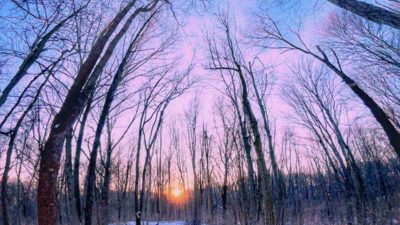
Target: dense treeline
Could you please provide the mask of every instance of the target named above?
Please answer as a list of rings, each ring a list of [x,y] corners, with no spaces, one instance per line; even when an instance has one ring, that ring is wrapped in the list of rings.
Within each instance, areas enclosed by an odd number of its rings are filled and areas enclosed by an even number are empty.
[[[322,165],[314,161],[315,166],[309,173],[299,172],[294,168],[290,176],[283,176],[287,185],[285,189],[286,195],[285,199],[284,222],[291,224],[333,224],[338,223],[345,224],[348,213],[355,213],[355,203],[353,199],[347,199],[344,187],[343,181],[338,181],[334,174],[325,175],[322,171]],[[368,224],[396,224],[396,215],[398,206],[396,193],[399,191],[397,182],[400,168],[397,162],[392,161],[380,167],[380,162],[370,162],[360,165],[365,177],[368,195],[367,204]],[[213,197],[213,205],[204,204],[200,207],[203,213],[202,222],[213,224],[234,224],[243,221],[246,216],[243,210],[242,193],[240,189],[240,182],[248,182],[248,178],[243,180],[232,180],[226,188],[220,185],[204,186],[202,196],[204,202],[207,198],[207,194]],[[36,192],[26,184],[10,181],[8,189],[10,198],[9,199],[10,216],[16,224],[33,224],[37,216],[35,196]],[[153,192],[146,192],[145,208],[142,213],[147,220],[156,221],[162,217],[161,221],[170,220],[185,220],[190,221],[192,217],[192,209],[181,204],[171,203],[166,192],[160,196]],[[128,204],[134,202],[134,194],[132,189],[122,191],[110,190],[109,198],[110,216],[112,221],[128,221],[134,219],[134,204]],[[59,222],[67,225],[72,213],[66,209],[68,203],[66,197],[60,197],[58,202],[60,209]],[[102,217],[97,207],[94,211],[95,221],[100,221]],[[190,199],[184,204],[192,204],[194,199]],[[240,172],[232,170],[233,175]],[[225,201],[224,192],[228,193]],[[209,214],[211,209],[214,214]],[[117,171],[124,168],[116,168]],[[351,207],[353,211],[347,211]],[[257,222],[248,222],[252,224]]]
[[[393,0],[382,3],[371,3],[355,0],[333,0],[309,2],[287,0],[281,1],[250,1],[242,7],[231,8],[231,1],[136,0],[118,1],[100,0],[46,0],[34,1],[8,0],[0,3],[0,115],[1,223],[5,225],[108,224],[131,221],[141,224],[145,221],[179,220],[194,224],[262,224],[266,225],[295,224],[399,224],[400,136],[400,1]]]

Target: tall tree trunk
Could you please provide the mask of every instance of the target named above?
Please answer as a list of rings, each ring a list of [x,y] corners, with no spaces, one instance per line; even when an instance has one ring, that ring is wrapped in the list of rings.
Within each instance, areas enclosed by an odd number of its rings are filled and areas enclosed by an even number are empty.
[[[357,0],[327,0],[337,6],[343,9],[351,12],[366,19],[382,25],[382,24],[390,26],[396,29],[400,29],[400,14],[396,12],[388,10],[384,8],[365,2]]]
[[[345,74],[339,64],[339,68],[330,62],[328,58],[319,46],[318,49],[323,55],[323,58],[313,54],[312,55],[321,61],[327,66],[335,72],[351,89],[362,101],[366,107],[370,110],[374,117],[377,121],[382,127],[386,134],[399,160],[400,160],[400,133],[392,123],[389,117],[386,113],[367,93],[352,79]]]
[[[112,146],[111,135],[111,129],[108,125],[108,139],[107,144],[106,159],[104,167],[104,179],[101,192],[100,201],[100,210],[101,224],[103,225],[107,225],[110,223],[109,202],[110,183],[111,181],[111,156],[113,148]]]
[[[245,153],[246,162],[248,173],[248,177],[250,189],[250,197],[251,201],[256,202],[256,183],[254,177],[255,173],[254,172],[254,168],[251,153],[250,135],[248,133],[247,127],[247,123],[245,119],[242,119],[241,112],[238,104],[236,100],[232,98],[231,99],[232,103],[234,106],[239,121],[239,125],[243,144],[243,148]]]
[[[146,149],[145,161],[144,164],[141,176],[141,188],[140,193],[138,197],[139,202],[138,203],[138,209],[136,212],[136,224],[143,224],[141,223],[142,219],[142,216],[146,210],[143,210],[144,205],[144,201],[146,188],[146,178],[147,168],[151,166],[150,163],[151,163],[150,156],[150,149]]]
[[[246,186],[244,181],[244,177],[242,173],[243,169],[241,161],[242,160],[240,156],[241,156],[239,152],[238,154],[238,160],[237,158],[238,164],[238,168],[239,190],[239,197],[241,201],[245,204],[247,204],[248,201],[249,203],[246,191]],[[249,209],[248,207],[244,207],[243,212],[243,217],[244,225],[249,225]],[[240,149],[238,148],[237,148],[238,150]],[[255,203],[256,202],[252,203],[255,204]],[[237,145],[236,147],[238,147]]]
[[[37,199],[38,207],[38,221],[39,225],[57,225],[57,211],[56,184],[57,176],[60,166],[60,160],[67,131],[71,129],[76,120],[79,116],[90,94],[91,90],[82,90],[89,77],[97,61],[109,39],[125,16],[135,3],[130,1],[114,18],[103,30],[94,44],[87,58],[80,69],[75,79],[59,112],[55,117],[52,124],[50,132],[43,151],[41,153]]]
[[[67,202],[67,206],[66,204],[67,209],[71,211],[72,215],[71,213],[72,218],[69,218],[71,223],[77,223],[78,219],[76,211],[74,205],[73,181],[73,177],[72,158],[72,145],[73,133],[73,129],[70,129],[67,134],[66,139],[65,149],[66,151],[65,159],[64,172],[66,178]]]
[[[84,134],[85,126],[91,109],[91,105],[93,101],[94,92],[92,92],[88,100],[85,111],[84,111],[80,125],[79,133],[78,135],[75,154],[74,163],[73,176],[74,182],[73,180],[74,185],[73,187],[74,191],[75,207],[80,224],[81,223],[82,223],[83,218],[82,217],[82,208],[80,192],[80,182],[79,178],[80,162],[80,157],[82,149],[82,145]]]
[[[272,167],[274,183],[278,186],[278,203],[276,208],[277,214],[277,221],[283,221],[284,213],[285,186],[284,181],[283,175],[280,170],[278,166],[275,154],[275,148],[273,144],[272,131],[271,133],[270,125],[267,112],[266,107],[257,87],[253,71],[251,69],[251,64],[249,73],[252,83],[256,97],[259,109],[261,113],[262,118],[264,127],[267,137],[268,141],[269,153],[270,158]]]
[[[228,180],[227,182],[228,176],[228,172],[227,167],[224,173],[224,176],[222,188],[221,192],[222,206],[222,218],[225,222],[226,218],[227,205],[228,195]]]
[[[262,147],[262,143],[257,120],[253,112],[250,101],[248,100],[248,96],[247,85],[240,65],[236,64],[242,88],[242,101],[244,113],[247,118],[250,122],[250,127],[254,136],[254,146],[257,157],[257,164],[258,174],[261,181],[261,190],[263,201],[263,205],[265,212],[265,220],[264,224],[269,225],[275,225],[275,217],[273,203],[272,192],[270,186],[270,177],[268,169],[267,170],[264,154]]]
[[[134,194],[134,200],[135,216],[136,224],[140,224],[141,214],[141,213],[139,210],[139,182],[140,166],[140,162],[139,164],[140,158],[140,154],[142,138],[142,128],[139,128],[137,146],[136,153],[135,172]],[[143,115],[140,122],[141,125],[143,120]]]
[[[105,101],[98,123],[95,134],[95,137],[92,148],[88,167],[87,180],[87,186],[85,214],[85,225],[91,225],[93,201],[93,196],[95,186],[96,174],[96,165],[98,149],[100,147],[101,137],[106,120],[110,110],[116,92],[119,85],[122,80],[124,71],[132,52],[133,45],[135,44],[136,40],[131,42],[131,43],[114,77],[110,87],[107,93]]]
[[[2,178],[1,187],[1,200],[3,223],[5,225],[10,225],[8,210],[8,192],[7,188],[8,178],[8,174],[11,168],[11,160],[13,148],[16,136],[15,128],[14,130],[11,134],[10,140],[6,154],[6,160]]]
[[[153,147],[156,140],[163,121],[164,113],[169,101],[168,99],[160,109],[159,107],[160,113],[158,118],[153,125],[153,129],[155,125],[155,130],[152,136],[149,137],[149,144],[146,144],[144,129],[146,118],[145,119],[146,112],[144,112],[140,122],[141,126],[139,129],[144,138],[146,153],[145,160],[142,173],[141,186],[140,195],[135,197],[136,222],[136,224],[141,224],[143,210],[144,204],[144,196],[146,189],[146,173],[148,166],[150,169],[150,177],[151,175],[151,152],[150,152]],[[137,189],[135,185],[135,194],[139,192]],[[137,160],[136,169],[138,168],[138,164],[139,160]],[[149,109],[146,106],[145,110]],[[139,177],[136,177],[137,181]],[[151,183],[151,176],[150,181]]]

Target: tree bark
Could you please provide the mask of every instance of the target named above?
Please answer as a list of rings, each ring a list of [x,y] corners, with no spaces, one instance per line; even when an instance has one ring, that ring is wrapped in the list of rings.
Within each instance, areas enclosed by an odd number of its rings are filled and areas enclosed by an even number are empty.
[[[78,220],[77,214],[74,205],[73,181],[73,177],[72,158],[72,145],[73,133],[73,129],[70,129],[67,134],[66,138],[65,151],[65,164],[64,173],[66,178],[67,202],[67,209],[71,211],[71,218],[69,218],[70,222],[76,223]]]
[[[122,80],[124,71],[127,64],[132,53],[132,49],[137,39],[135,38],[131,43],[114,77],[106,96],[105,102],[99,119],[95,134],[95,137],[92,148],[88,167],[87,180],[87,186],[85,214],[85,225],[91,225],[93,201],[96,176],[96,165],[98,149],[100,146],[101,137],[105,123],[111,107],[116,92],[119,85]]]
[[[231,100],[234,107],[235,108],[237,117],[238,117],[242,140],[243,144],[243,148],[245,153],[246,162],[248,173],[248,177],[250,189],[250,198],[254,203],[256,200],[256,185],[254,177],[255,173],[254,172],[254,168],[252,159],[251,154],[251,150],[250,137],[248,133],[246,120],[242,120],[241,112],[238,104],[236,100],[234,99],[237,97],[231,97]]]
[[[273,173],[273,178],[278,188],[278,194],[279,202],[276,209],[278,221],[283,221],[284,213],[285,185],[283,175],[280,170],[277,163],[275,153],[275,148],[273,144],[272,134],[268,117],[267,111],[265,107],[264,101],[261,96],[257,87],[254,75],[250,64],[249,73],[252,83],[259,108],[262,118],[265,131],[267,136],[268,142],[270,161],[271,159],[271,165]]]
[[[343,9],[351,12],[366,19],[374,22],[378,24],[391,26],[391,27],[396,29],[400,29],[400,14],[369,3],[356,0],[327,0],[331,3]]]
[[[313,54],[313,56],[321,61],[338,75],[345,83],[362,101],[366,107],[370,110],[374,117],[377,121],[382,127],[386,134],[388,138],[390,143],[394,149],[394,150],[397,155],[398,159],[400,159],[400,133],[392,123],[389,117],[383,109],[352,79],[345,74],[342,69],[337,67],[331,63],[325,53],[318,46],[318,50],[323,54],[323,58]]]
[[[86,102],[91,90],[82,91],[82,90],[92,71],[108,40],[114,32],[118,25],[135,3],[131,1],[125,6],[103,30],[97,40],[94,44],[87,58],[78,73],[59,112],[55,117],[52,124],[50,133],[46,142],[44,149],[41,153],[37,199],[38,205],[38,221],[39,225],[57,225],[57,211],[56,184],[57,176],[60,166],[60,160],[67,131],[71,128],[80,114]]]
[[[270,187],[270,177],[269,172],[267,169],[263,150],[262,149],[262,143],[257,120],[255,116],[251,107],[251,103],[249,102],[248,97],[247,85],[243,74],[240,65],[236,63],[237,68],[242,87],[242,99],[243,109],[246,116],[250,122],[250,126],[254,137],[254,146],[257,157],[257,164],[258,172],[261,182],[261,191],[263,200],[263,204],[265,212],[265,225],[275,225],[275,217],[273,203],[272,193]]]
[[[111,129],[112,128],[108,127],[108,137],[107,146],[106,159],[104,167],[105,174],[100,198],[100,210],[101,224],[103,225],[107,225],[110,223],[109,204],[110,182],[111,182],[111,156],[113,148],[111,138]]]
[[[74,185],[73,187],[74,191],[75,207],[80,224],[83,220],[82,215],[82,208],[80,192],[79,169],[80,171],[80,157],[82,149],[82,145],[84,134],[84,133],[86,122],[90,112],[94,93],[91,93],[88,100],[85,111],[84,111],[80,125],[79,133],[78,135],[75,154],[74,163],[73,176],[74,182],[73,180]]]

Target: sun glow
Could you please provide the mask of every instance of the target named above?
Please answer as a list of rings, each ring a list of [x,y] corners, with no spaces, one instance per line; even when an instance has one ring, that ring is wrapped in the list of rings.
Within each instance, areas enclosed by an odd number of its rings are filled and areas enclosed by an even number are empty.
[[[180,188],[174,188],[171,190],[171,194],[174,198],[178,198],[182,197],[183,193],[183,190]]]
[[[177,186],[175,187],[171,187],[166,194],[167,197],[170,202],[176,204],[181,205],[179,204],[184,204],[187,202],[188,198],[188,193],[181,187]]]

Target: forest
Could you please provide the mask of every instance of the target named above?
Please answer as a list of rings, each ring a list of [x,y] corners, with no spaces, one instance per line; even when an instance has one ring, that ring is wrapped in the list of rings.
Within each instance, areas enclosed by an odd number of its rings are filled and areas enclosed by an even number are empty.
[[[400,0],[61,0],[0,0],[0,225],[285,225],[400,225]]]

